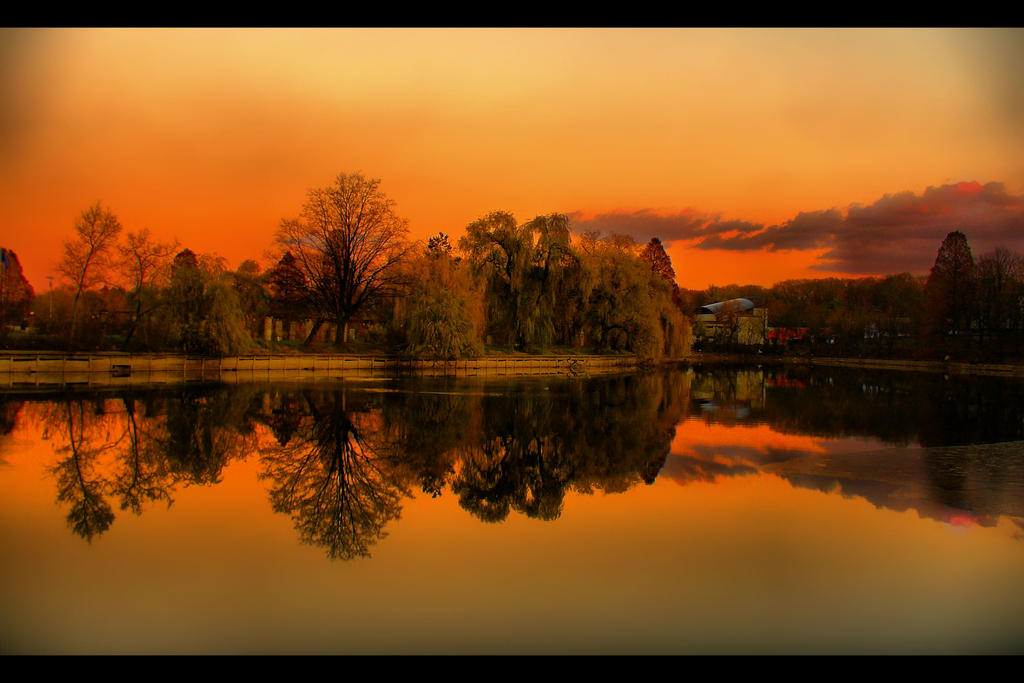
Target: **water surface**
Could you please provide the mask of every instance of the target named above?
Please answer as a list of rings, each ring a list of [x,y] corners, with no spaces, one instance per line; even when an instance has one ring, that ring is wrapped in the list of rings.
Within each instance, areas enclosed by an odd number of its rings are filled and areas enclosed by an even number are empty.
[[[341,384],[202,386],[98,392],[0,394],[0,592],[0,652],[13,653],[529,653],[1020,652],[1024,629],[1024,383],[1015,380],[850,370],[687,370],[585,379],[394,379]]]

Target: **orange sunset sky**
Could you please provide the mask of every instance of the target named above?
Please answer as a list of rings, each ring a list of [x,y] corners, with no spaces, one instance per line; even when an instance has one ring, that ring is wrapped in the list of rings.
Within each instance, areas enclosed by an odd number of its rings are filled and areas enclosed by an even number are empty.
[[[161,239],[225,257],[232,268],[248,257],[266,264],[280,220],[297,215],[308,188],[327,185],[343,170],[379,178],[417,239],[443,231],[458,239],[468,223],[493,210],[511,210],[520,221],[551,212],[569,213],[577,228],[631,233],[643,243],[655,234],[668,244],[681,287],[700,288],[734,282],[768,285],[788,278],[928,271],[944,234],[956,228],[967,233],[976,256],[998,245],[1024,250],[1024,31],[1014,29],[10,29],[0,30],[3,103],[0,122],[0,244],[17,252],[36,293],[43,293],[80,210],[101,199],[130,231],[148,228]]]

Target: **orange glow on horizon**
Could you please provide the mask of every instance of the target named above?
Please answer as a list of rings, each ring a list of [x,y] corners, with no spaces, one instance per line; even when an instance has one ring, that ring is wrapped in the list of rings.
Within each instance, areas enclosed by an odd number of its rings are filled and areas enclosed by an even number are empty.
[[[308,189],[327,185],[342,171],[377,177],[418,240],[443,231],[457,240],[468,223],[493,210],[510,210],[523,222],[538,214],[612,211],[625,206],[669,213],[691,210],[772,226],[800,213],[874,202],[884,195],[959,182],[963,192],[977,192],[981,182],[1003,182],[1016,195],[1024,186],[1017,108],[1006,106],[1020,81],[1015,69],[992,65],[1015,51],[1019,33],[1000,30],[424,29],[4,29],[1,55],[7,111],[0,129],[0,244],[17,252],[36,293],[43,292],[78,213],[99,199],[113,210],[127,230],[149,229],[159,238],[225,257],[232,268],[250,257],[267,264],[279,221],[297,214]],[[730,283],[770,285],[780,280],[840,275],[812,269],[823,250],[703,252],[676,241],[669,250],[682,287],[698,289]]]

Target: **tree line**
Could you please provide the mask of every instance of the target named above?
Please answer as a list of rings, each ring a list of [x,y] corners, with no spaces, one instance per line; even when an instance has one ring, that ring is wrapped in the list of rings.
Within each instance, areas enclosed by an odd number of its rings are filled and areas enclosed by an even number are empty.
[[[4,344],[77,350],[116,349],[136,351],[176,350],[194,354],[227,355],[280,343],[309,347],[319,342],[346,349],[363,345],[412,357],[451,359],[481,355],[487,346],[507,351],[539,352],[558,347],[589,351],[634,353],[646,358],[681,357],[687,349],[689,326],[668,257],[657,239],[642,248],[626,236],[573,235],[567,216],[552,213],[519,224],[510,212],[494,212],[470,224],[456,246],[442,232],[424,243],[408,240],[408,227],[376,180],[357,174],[340,174],[330,186],[309,191],[297,217],[282,220],[274,241],[275,263],[264,271],[255,260],[245,260],[234,272],[214,254],[198,254],[174,241],[161,243],[146,230],[126,232],[112,211],[97,202],[76,219],[59,265],[60,285],[37,297],[29,284],[5,287],[2,299],[5,321],[20,323],[22,334],[3,325]]]
[[[903,273],[880,277],[786,280],[769,287],[750,285],[731,285],[700,290],[681,290],[688,311],[708,302],[747,298],[768,309],[769,326],[799,333],[799,343],[781,344],[775,350],[817,349],[834,355],[942,358],[949,356],[965,360],[1016,360],[1024,337],[1024,257],[1003,246],[974,259],[966,234],[954,230],[941,242],[933,268],[926,277]],[[713,341],[706,348],[717,347]]]
[[[831,354],[987,358],[1011,356],[1024,337],[1024,268],[1021,255],[1001,247],[974,260],[965,234],[955,230],[944,239],[929,277],[901,273],[884,277],[787,280],[768,287],[735,285],[681,291],[671,261],[657,237],[640,246],[630,236],[574,232],[567,216],[553,213],[520,223],[511,213],[497,210],[469,224],[456,244],[443,232],[422,243],[408,240],[408,226],[376,179],[342,173],[329,186],[310,190],[296,217],[283,219],[272,243],[272,266],[264,269],[252,258],[232,270],[215,254],[197,254],[175,241],[161,243],[146,230],[125,231],[112,211],[98,203],[81,213],[64,248],[58,286],[38,296],[23,275],[15,252],[0,252],[0,343],[9,348],[56,348],[70,350],[180,351],[195,354],[219,355],[287,347],[385,351],[409,357],[447,359],[479,356],[486,351],[535,352],[561,348],[580,352],[624,352],[651,359],[684,357],[689,351],[692,313],[701,305],[743,297],[768,310],[767,326],[793,331],[805,349],[826,345]],[[704,342],[705,349],[736,345],[729,338]]]

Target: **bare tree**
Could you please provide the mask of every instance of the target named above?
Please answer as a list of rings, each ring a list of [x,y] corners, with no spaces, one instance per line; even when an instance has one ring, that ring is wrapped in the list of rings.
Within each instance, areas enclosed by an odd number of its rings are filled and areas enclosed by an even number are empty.
[[[982,256],[976,264],[978,307],[982,321],[982,330],[991,333],[1004,333],[1009,329],[1016,329],[1020,311],[1018,285],[1024,272],[1024,259],[1018,254],[1008,249],[1000,247]]]
[[[399,275],[394,267],[406,254],[407,222],[395,214],[393,201],[379,190],[379,179],[368,179],[359,174],[341,173],[330,187],[310,190],[299,218],[283,221],[277,235],[277,243],[292,253],[306,278],[309,300],[317,316],[305,343],[309,344],[325,321],[338,325],[338,341],[346,341],[347,326],[353,317],[392,292]]]
[[[122,228],[117,218],[98,202],[83,212],[74,224],[75,238],[64,244],[64,255],[59,267],[60,272],[70,280],[75,291],[72,309],[72,319],[69,334],[69,348],[73,350],[78,316],[79,303],[83,292],[94,285],[103,281],[110,266],[110,257]]]
[[[130,343],[144,311],[143,290],[157,284],[168,277],[171,259],[178,246],[177,240],[172,244],[156,243],[151,237],[148,229],[144,229],[137,233],[127,233],[126,244],[118,247],[121,271],[132,287],[132,296],[135,306],[132,322],[125,340],[126,346]]]

